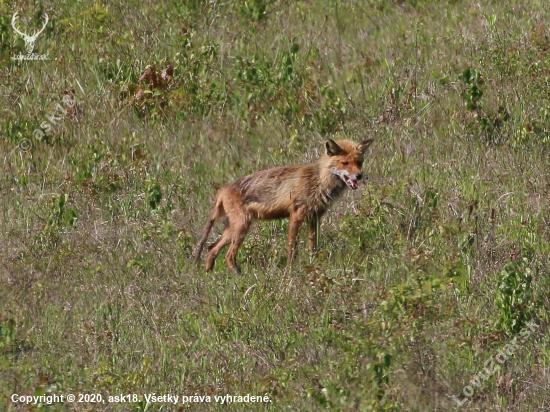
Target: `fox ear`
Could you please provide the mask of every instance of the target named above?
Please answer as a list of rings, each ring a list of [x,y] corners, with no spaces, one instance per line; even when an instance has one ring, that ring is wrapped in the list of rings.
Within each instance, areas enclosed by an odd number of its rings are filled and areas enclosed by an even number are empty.
[[[325,141],[326,153],[329,156],[333,156],[345,153],[344,151],[337,143],[330,139],[329,139]]]
[[[374,141],[374,139],[369,139],[359,143],[357,146],[357,150],[361,152],[364,155],[366,151],[369,147]]]

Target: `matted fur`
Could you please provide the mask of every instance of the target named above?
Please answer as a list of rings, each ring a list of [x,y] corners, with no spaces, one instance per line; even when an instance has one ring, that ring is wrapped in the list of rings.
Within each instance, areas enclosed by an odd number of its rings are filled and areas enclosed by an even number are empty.
[[[220,189],[215,198],[211,213],[196,251],[196,263],[200,260],[201,253],[210,231],[215,221],[223,217],[227,217],[227,222],[222,236],[210,246],[206,264],[206,270],[212,269],[216,257],[222,248],[231,244],[225,257],[228,265],[235,271],[240,271],[235,261],[238,249],[245,237],[253,220],[264,220],[290,218],[288,244],[288,260],[290,264],[294,256],[299,229],[304,220],[309,219],[309,248],[312,253],[315,249],[316,233],[319,220],[326,211],[330,202],[338,197],[346,186],[357,189],[366,150],[374,140],[370,139],[356,144],[350,140],[325,141],[326,153],[315,162],[300,166],[277,167],[261,171],[244,177]]]

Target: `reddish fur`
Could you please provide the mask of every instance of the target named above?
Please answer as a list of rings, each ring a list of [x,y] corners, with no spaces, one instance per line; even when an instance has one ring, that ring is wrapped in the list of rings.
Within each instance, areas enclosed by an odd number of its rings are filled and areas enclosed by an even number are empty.
[[[258,172],[244,177],[220,189],[215,198],[211,213],[196,251],[196,261],[199,261],[201,253],[210,231],[215,221],[226,216],[227,222],[222,236],[210,246],[206,264],[206,270],[212,269],[216,257],[222,248],[231,244],[225,257],[228,265],[235,271],[240,271],[235,259],[239,248],[245,237],[252,221],[290,218],[288,242],[288,263],[294,257],[299,229],[306,218],[310,218],[309,233],[309,248],[312,253],[315,249],[316,233],[319,220],[326,211],[330,202],[341,194],[347,183],[335,174],[348,174],[351,182],[347,186],[357,189],[357,181],[360,177],[365,152],[374,139],[370,139],[358,144],[347,140],[331,141],[326,142],[327,153],[313,163],[301,166],[278,167]]]

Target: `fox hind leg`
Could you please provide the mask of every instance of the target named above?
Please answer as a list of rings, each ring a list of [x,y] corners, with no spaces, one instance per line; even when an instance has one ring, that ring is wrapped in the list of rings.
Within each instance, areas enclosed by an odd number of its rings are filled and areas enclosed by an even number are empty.
[[[222,248],[231,243],[231,230],[229,225],[227,225],[221,237],[211,245],[208,248],[209,252],[207,256],[206,265],[206,271],[209,271],[213,268],[215,260]]]
[[[228,220],[226,217],[223,222],[224,226],[224,233],[215,241],[210,245],[207,248],[208,251],[210,251],[217,246],[224,237],[225,233],[225,230],[229,228],[229,225]]]
[[[249,229],[251,222],[249,219],[244,219],[237,222],[233,222],[232,228],[232,232],[231,245],[225,257],[228,266],[236,272],[239,273],[241,272],[239,267],[236,262],[236,257],[238,249],[244,240]]]
[[[215,242],[208,246],[207,250],[210,251],[219,244],[219,242],[223,239],[223,235],[222,237],[218,238]]]

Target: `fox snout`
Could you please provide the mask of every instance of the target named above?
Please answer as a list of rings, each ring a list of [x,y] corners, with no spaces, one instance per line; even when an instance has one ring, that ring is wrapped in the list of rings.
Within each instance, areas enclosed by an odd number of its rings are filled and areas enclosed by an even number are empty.
[[[340,175],[345,184],[353,190],[355,190],[359,187],[358,182],[362,177],[362,176],[361,172],[355,175],[351,175],[347,173],[343,173]]]

